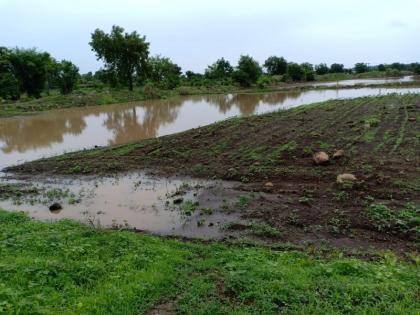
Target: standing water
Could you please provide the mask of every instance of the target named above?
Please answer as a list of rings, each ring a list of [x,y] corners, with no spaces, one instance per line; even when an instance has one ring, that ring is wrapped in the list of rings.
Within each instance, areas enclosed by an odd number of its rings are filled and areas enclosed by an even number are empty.
[[[362,88],[356,89],[313,90],[267,93],[215,95],[180,97],[164,100],[158,100],[100,106],[96,106],[55,110],[34,115],[0,119],[0,169],[11,165],[18,164],[43,157],[58,155],[66,152],[99,146],[113,145],[171,134],[206,125],[234,116],[241,115],[245,116],[249,115],[294,107],[304,104],[342,98],[350,98],[383,94],[398,93],[420,92],[420,88],[380,89],[375,88]]]
[[[29,116],[0,119],[0,168],[43,157],[61,154],[65,152],[98,146],[111,145],[171,134],[211,123],[237,115],[249,115],[294,107],[304,104],[329,100],[394,93],[420,92],[420,88],[385,89],[362,88],[358,89],[312,90],[253,94],[236,94],[180,97],[167,100],[160,100],[102,106],[97,106],[56,110]],[[77,179],[32,177],[27,180],[10,181],[6,177],[0,180],[7,185],[11,183],[29,187],[33,193],[23,197],[0,198],[0,208],[26,211],[31,217],[42,220],[53,220],[65,218],[76,219],[89,224],[117,227],[129,227],[160,234],[207,238],[225,237],[224,225],[230,221],[247,223],[242,218],[243,210],[238,205],[243,198],[251,199],[255,197],[240,190],[235,183],[200,181],[188,178],[154,178],[141,173],[132,173],[115,178],[89,178],[81,177]],[[51,212],[48,206],[58,201],[63,209]]]

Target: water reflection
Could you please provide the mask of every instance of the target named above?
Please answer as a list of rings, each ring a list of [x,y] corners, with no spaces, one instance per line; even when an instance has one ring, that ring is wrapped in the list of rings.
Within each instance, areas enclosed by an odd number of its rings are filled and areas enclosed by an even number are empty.
[[[81,134],[86,127],[86,123],[84,119],[78,115],[74,115],[70,117],[62,116],[58,116],[54,119],[51,119],[41,116],[36,119],[6,119],[0,121],[0,139],[3,143],[0,149],[5,153],[9,153],[14,151],[23,152],[41,147],[49,147],[55,142],[62,142],[64,134],[70,134],[75,136]]]
[[[135,139],[144,139],[156,137],[159,127],[174,122],[178,115],[178,109],[182,104],[182,100],[177,99],[161,101],[158,105],[154,102],[148,103],[141,106],[137,106],[124,110],[120,110],[116,109],[111,112],[107,113],[107,117],[103,124],[108,130],[112,130],[114,137],[107,142],[111,145],[117,144],[126,143]]]
[[[69,151],[92,147],[96,145],[113,145],[180,132],[192,128],[209,124],[236,115],[248,115],[297,106],[302,104],[323,101],[330,99],[355,97],[391,93],[420,92],[419,88],[403,89],[381,89],[363,88],[359,89],[314,90],[281,92],[258,94],[234,94],[181,97],[168,100],[163,100],[67,109],[52,111],[30,116],[0,119],[0,169],[7,166],[42,157],[54,155]]]

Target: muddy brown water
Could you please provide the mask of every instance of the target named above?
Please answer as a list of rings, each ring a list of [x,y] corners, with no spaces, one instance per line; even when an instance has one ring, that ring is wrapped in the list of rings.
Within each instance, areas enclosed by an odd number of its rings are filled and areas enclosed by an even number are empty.
[[[420,93],[420,88],[383,89],[371,88],[347,89],[294,91],[257,94],[235,94],[181,97],[171,99],[100,106],[56,110],[34,115],[0,119],[0,169],[12,165],[40,158],[92,147],[118,144],[170,134],[205,125],[234,116],[240,115],[244,116],[289,108],[305,104],[333,99],[349,98],[394,93]],[[237,205],[243,193],[236,189],[234,183],[203,181],[187,178],[154,178],[141,173],[120,175],[118,178],[81,178],[77,179],[59,178],[54,179],[30,178],[19,182],[40,187],[44,192],[34,196],[24,197],[17,200],[0,200],[0,208],[25,211],[32,217],[41,220],[55,220],[65,218],[75,219],[91,224],[105,226],[126,226],[159,234],[206,238],[220,238],[224,236],[223,226],[228,222],[241,221],[241,210]],[[181,187],[190,187],[182,194],[183,202],[175,206],[173,194]],[[62,211],[52,212],[47,207],[54,202],[60,202],[63,206]],[[0,178],[0,182],[11,182],[6,178]]]
[[[382,94],[397,93],[420,92],[420,88],[382,89],[369,88],[352,89],[316,90],[282,92],[258,94],[238,94],[195,96],[173,98],[169,100],[160,100],[101,106],[96,106],[56,110],[34,115],[0,119],[0,169],[11,165],[18,164],[43,157],[58,155],[66,152],[99,146],[121,144],[133,141],[176,133],[196,127],[207,125],[230,117],[240,115],[244,116],[289,108],[305,104],[341,98],[349,98]]]
[[[25,211],[32,218],[44,221],[52,221],[66,218],[77,220],[96,227],[106,227],[135,229],[161,235],[172,235],[193,238],[216,239],[224,237],[225,233],[224,227],[227,222],[246,222],[240,218],[242,209],[238,206],[238,202],[244,193],[234,189],[237,184],[230,182],[200,180],[188,178],[157,178],[140,172],[127,174],[116,177],[108,177],[98,178],[90,177],[49,179],[40,177],[29,180],[13,180],[8,182],[26,184],[39,189],[39,193],[10,199],[0,200],[0,209]],[[63,209],[51,211],[48,207],[54,203],[59,203]]]
[[[362,85],[379,84],[396,83],[405,82],[409,82],[414,80],[414,76],[406,76],[402,77],[391,77],[383,79],[355,79],[343,80],[327,82],[311,83],[310,85],[315,87],[320,86],[336,86],[338,87],[343,86]]]

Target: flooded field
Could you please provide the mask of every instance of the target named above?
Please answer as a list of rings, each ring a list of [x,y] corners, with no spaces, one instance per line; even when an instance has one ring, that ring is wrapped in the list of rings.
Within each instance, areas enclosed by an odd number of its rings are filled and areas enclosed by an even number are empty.
[[[32,192],[24,195],[12,194],[7,199],[7,193],[2,194],[4,199],[0,201],[0,208],[25,211],[33,218],[45,221],[52,221],[65,218],[74,219],[99,227],[126,228],[146,231],[161,235],[174,235],[186,237],[217,238],[224,236],[223,225],[230,221],[240,222],[237,204],[242,195],[232,187],[236,184],[216,181],[193,180],[189,178],[160,178],[148,176],[141,173],[132,173],[118,177],[107,177],[103,178],[81,177],[76,179],[64,178],[49,179],[41,178],[26,180],[2,181],[23,188],[27,188]],[[50,209],[50,205],[58,203],[62,209]]]
[[[359,89],[314,90],[282,92],[258,94],[236,94],[181,97],[168,100],[160,100],[122,104],[56,110],[34,115],[0,119],[0,169],[9,166],[40,158],[96,146],[102,146],[127,143],[133,141],[171,134],[206,125],[234,116],[241,115],[245,116],[260,113],[289,108],[305,104],[333,99],[380,95],[381,94],[420,92],[420,88],[382,89],[375,88],[363,88]]]
[[[409,82],[414,80],[414,76],[406,76],[402,77],[393,77],[382,79],[355,79],[345,80],[326,82],[324,82],[309,84],[316,87],[319,86],[338,86],[336,87],[345,86],[362,85],[379,84],[396,83],[405,82]]]
[[[179,97],[174,99],[56,110],[29,116],[0,119],[0,168],[44,157],[56,155],[66,152],[99,146],[122,144],[138,140],[172,134],[205,125],[238,115],[245,116],[273,111],[321,101],[398,93],[420,93],[420,88],[383,89],[373,88],[297,91],[257,94],[237,94]],[[224,226],[229,222],[243,222],[243,202],[252,199],[256,207],[259,203],[258,198],[251,197],[230,182],[197,180],[189,178],[157,178],[138,173],[133,173],[115,178],[79,177],[75,180],[63,177],[49,178],[29,178],[15,183],[34,188],[36,192],[24,196],[4,198],[0,202],[0,208],[26,211],[31,217],[42,220],[55,220],[65,218],[76,219],[92,225],[143,230],[156,234],[206,238],[220,238],[226,236]],[[63,208],[50,212],[49,206],[57,201]],[[14,184],[15,182],[3,177],[0,184]],[[266,199],[270,208],[278,202]]]

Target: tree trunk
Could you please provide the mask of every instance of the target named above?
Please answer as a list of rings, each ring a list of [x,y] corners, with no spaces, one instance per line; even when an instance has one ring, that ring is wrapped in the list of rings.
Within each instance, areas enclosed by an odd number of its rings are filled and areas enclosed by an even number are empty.
[[[133,91],[133,78],[130,74],[129,79],[129,90],[132,91]]]

